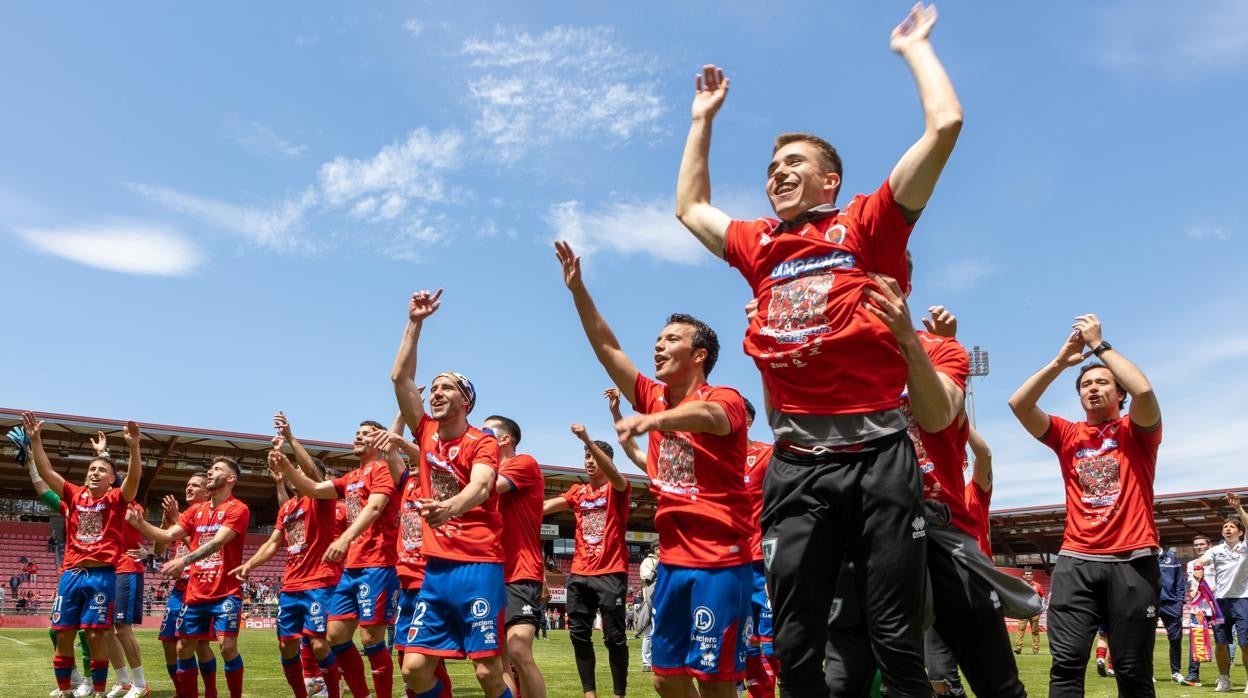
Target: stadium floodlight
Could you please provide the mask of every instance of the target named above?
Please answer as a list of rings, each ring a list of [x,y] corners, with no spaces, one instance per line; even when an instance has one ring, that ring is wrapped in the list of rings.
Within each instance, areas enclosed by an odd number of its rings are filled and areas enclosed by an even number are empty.
[[[967,382],[965,400],[966,407],[972,426],[975,426],[974,398],[971,377],[986,377],[989,373],[989,353],[978,345],[974,345],[969,353],[969,376]]]

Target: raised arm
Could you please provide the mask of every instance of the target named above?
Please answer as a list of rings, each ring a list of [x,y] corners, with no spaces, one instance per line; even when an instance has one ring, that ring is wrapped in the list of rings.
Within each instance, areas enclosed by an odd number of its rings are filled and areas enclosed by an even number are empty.
[[[440,527],[452,518],[456,517],[486,501],[493,489],[496,477],[496,470],[485,463],[473,463],[470,473],[469,482],[455,495],[444,500],[421,499],[423,517],[432,527]]]
[[[642,472],[646,472],[647,464],[647,453],[641,449],[636,438],[631,437],[620,441],[621,445],[626,455]],[[610,412],[614,423],[620,422],[623,418],[620,408],[620,400],[619,391],[614,388],[604,389],[604,395],[607,399]]]
[[[33,460],[40,479],[45,482],[49,490],[59,497],[63,497],[64,480],[61,475],[55,472],[52,468],[42,443],[41,432],[43,421],[36,419],[34,414],[30,412],[24,412],[22,416],[23,428],[30,442],[31,450],[30,456]]]
[[[121,492],[123,499],[127,502],[132,502],[137,494],[142,475],[141,433],[136,422],[132,420],[126,423],[123,432],[123,436],[129,452],[129,462],[126,475],[121,484]]]
[[[391,378],[400,411],[409,428],[415,433],[424,414],[424,410],[420,391],[415,382],[418,343],[424,320],[437,311],[440,306],[441,288],[435,292],[420,291],[413,294],[409,302],[409,321],[405,329],[392,369]]]
[[[317,499],[338,499],[338,494],[332,480],[325,480],[317,481],[310,478],[298,468],[294,466],[284,453],[271,449],[269,456],[271,467],[278,467],[287,482],[302,494]]]
[[[968,444],[970,448],[973,460],[972,480],[983,491],[991,490],[993,481],[992,454],[988,444],[977,430],[972,427],[969,431]]]
[[[890,43],[892,50],[900,55],[909,67],[915,81],[924,115],[924,132],[918,141],[907,150],[890,174],[889,181],[896,202],[908,211],[917,212],[926,206],[938,179],[956,143],[963,121],[962,109],[948,75],[936,55],[929,38],[938,17],[934,5],[923,6],[921,1],[913,7],[907,17],[892,32]]]
[[[1234,493],[1227,493],[1227,499],[1228,503],[1236,512],[1245,529],[1248,529],[1248,513],[1242,505],[1239,495]]]
[[[572,432],[583,444],[590,454],[598,468],[606,477],[611,484],[613,489],[620,493],[628,489],[628,482],[616,467],[611,457],[604,451],[591,439],[583,425],[574,423],[571,427]],[[641,466],[644,472],[645,465],[644,460]]]
[[[936,434],[948,427],[962,412],[965,397],[963,389],[949,376],[936,371],[913,327],[907,301],[897,281],[890,277],[878,274],[870,274],[874,287],[867,287],[866,292],[869,300],[866,304],[866,309],[882,321],[895,337],[907,366],[907,382],[910,404],[915,420],[923,431]]]
[[[585,334],[599,361],[626,400],[631,404],[635,402],[635,383],[638,371],[635,366],[624,352],[610,327],[599,312],[582,279],[580,260],[574,253],[569,243],[555,242],[556,256],[561,265],[565,284],[571,293]]]
[[[396,486],[407,467],[400,453],[400,449],[406,450],[409,454],[414,452],[413,458],[419,459],[419,447],[406,440],[401,434],[402,430],[402,419],[400,416],[392,429],[387,431],[374,431],[370,440],[371,447],[377,450],[386,460],[391,477]]]
[[[1109,368],[1114,377],[1132,398],[1129,410],[1131,420],[1134,424],[1147,430],[1153,429],[1160,423],[1161,415],[1159,404],[1151,384],[1139,368],[1130,361],[1120,352],[1113,348],[1102,349],[1103,340],[1101,323],[1094,313],[1078,316],[1073,326],[1092,353]]]
[[[701,74],[695,76],[695,94],[691,111],[692,121],[679,169],[676,191],[676,215],[681,222],[707,249],[720,258],[724,258],[726,233],[731,220],[729,216],[711,204],[711,188],[709,170],[709,155],[713,119],[727,95],[730,80],[724,76],[723,70],[713,65],[705,65]]]
[[[1031,435],[1038,439],[1044,436],[1049,426],[1049,417],[1038,405],[1038,401],[1048,387],[1066,368],[1079,364],[1083,359],[1082,351],[1084,344],[1079,332],[1075,330],[1066,340],[1056,357],[1025,381],[1010,398],[1008,403],[1015,416]]]
[[[165,528],[155,526],[146,521],[136,508],[127,508],[126,515],[126,522],[140,531],[143,536],[157,544],[166,545],[187,537],[187,533],[179,524],[174,523]]]
[[[167,528],[175,524],[178,518],[179,512],[177,500],[173,495],[166,495],[162,502],[162,527]],[[149,537],[153,542],[153,554],[159,557],[163,555],[169,543],[165,541],[154,540]]]
[[[287,418],[283,411],[278,411],[274,416],[274,427],[277,434],[291,448],[296,464],[311,480],[318,481],[324,479],[316,466],[313,458],[310,453],[306,450],[295,436]],[[279,494],[279,499],[283,500]]]

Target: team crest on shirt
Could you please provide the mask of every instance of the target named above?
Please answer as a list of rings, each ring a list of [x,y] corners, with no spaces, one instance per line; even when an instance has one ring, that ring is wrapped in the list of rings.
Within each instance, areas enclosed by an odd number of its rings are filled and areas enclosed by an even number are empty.
[[[654,482],[664,493],[686,495],[696,498],[698,491],[694,462],[694,449],[689,439],[684,435],[672,433],[664,433],[659,445],[657,475]]]
[[[825,240],[833,244],[839,245],[843,244],[847,233],[846,227],[842,224],[838,223],[828,228],[824,234]]]

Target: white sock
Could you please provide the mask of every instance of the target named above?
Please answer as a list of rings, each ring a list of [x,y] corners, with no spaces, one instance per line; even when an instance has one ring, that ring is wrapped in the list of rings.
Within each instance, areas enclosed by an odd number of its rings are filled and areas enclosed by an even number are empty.
[[[84,682],[85,678],[77,668],[78,667],[74,667],[71,672],[71,684],[80,684]]]
[[[131,682],[130,676],[127,668],[123,666],[124,667],[117,668],[116,671],[118,682],[122,684],[130,684]]]
[[[139,667],[133,667],[131,670],[134,685],[142,687],[147,685],[142,668],[140,665]]]

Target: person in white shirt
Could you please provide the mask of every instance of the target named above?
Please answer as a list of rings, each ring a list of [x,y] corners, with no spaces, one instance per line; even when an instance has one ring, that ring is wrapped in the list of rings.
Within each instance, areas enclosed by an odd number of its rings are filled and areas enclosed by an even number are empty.
[[[1243,565],[1248,554],[1248,547],[1244,540],[1245,529],[1248,525],[1248,515],[1236,494],[1227,493],[1227,501],[1239,516],[1226,518],[1222,526],[1223,542],[1208,549],[1205,553],[1195,560],[1193,564],[1213,565],[1214,592],[1225,621],[1214,628],[1215,644],[1215,657],[1219,672],[1214,692],[1230,692],[1233,686],[1229,675],[1231,666],[1230,647],[1233,630],[1239,640],[1242,660],[1248,673],[1248,652],[1243,651],[1248,644],[1248,565]],[[1210,577],[1206,567],[1206,578]]]

